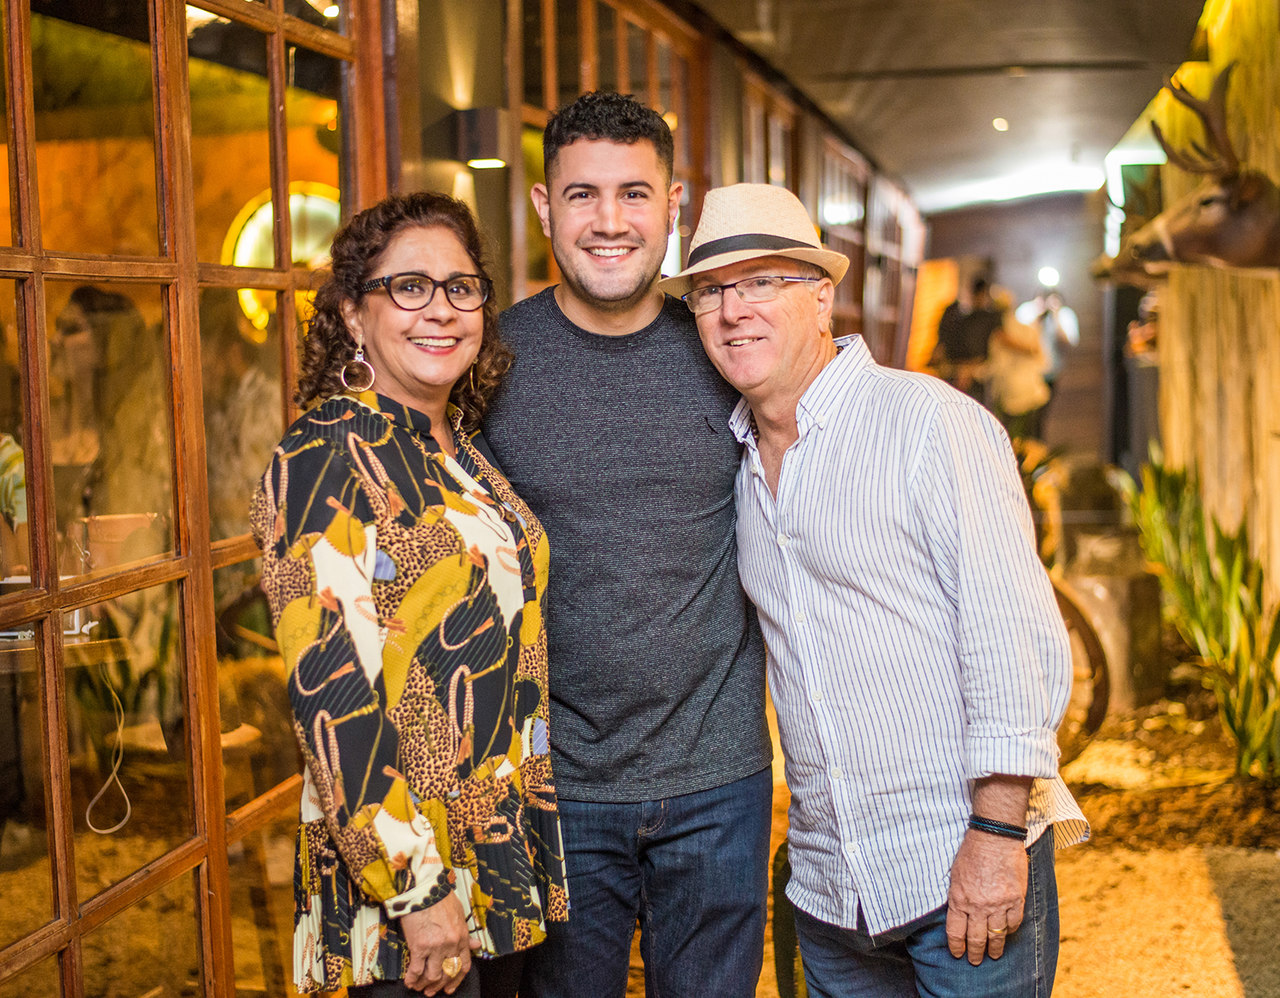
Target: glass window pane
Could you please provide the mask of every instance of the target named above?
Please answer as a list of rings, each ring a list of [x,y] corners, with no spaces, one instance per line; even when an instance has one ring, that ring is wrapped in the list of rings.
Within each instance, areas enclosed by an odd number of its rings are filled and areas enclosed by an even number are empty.
[[[523,16],[522,37],[524,81],[523,86],[523,99],[525,103],[537,107],[546,107],[546,97],[544,85],[544,60],[542,0],[523,0],[522,6]]]
[[[688,63],[683,57],[674,56],[672,62],[672,104],[666,109],[667,119],[673,131],[675,160],[678,170],[686,170],[691,162],[690,142],[691,130],[691,120],[688,109]]]
[[[763,104],[759,99],[748,97],[744,111],[744,133],[743,152],[744,160],[743,181],[751,183],[765,183],[765,113]]]
[[[301,47],[291,47],[290,52],[290,76],[286,104],[289,181],[289,203],[293,264],[311,269],[326,265],[330,244],[340,221],[341,153],[346,122],[340,113],[343,90],[343,64],[338,60]]]
[[[231,880],[232,938],[234,948],[236,989],[238,994],[292,995],[293,863],[297,822],[296,817],[287,817],[230,845],[228,855]],[[297,803],[291,808],[296,816]]]
[[[236,230],[245,206],[264,193],[270,209],[270,149],[268,123],[271,105],[267,75],[267,46],[265,37],[246,26],[188,8],[188,61],[191,107],[191,156],[195,202],[198,258],[205,262],[232,263],[227,257],[228,234]],[[272,267],[275,263],[269,239],[265,247],[269,255],[256,266]]]
[[[151,587],[65,615],[63,657],[66,676],[68,749],[71,761],[73,821],[78,898],[82,902],[183,842],[193,831],[189,765],[184,728],[181,627],[177,584]]]
[[[49,281],[50,415],[60,572],[66,575],[86,574],[166,552],[173,549],[172,412],[160,288],[142,285],[75,285]]]
[[[51,920],[53,912],[52,880],[47,841],[42,743],[43,724],[40,706],[38,656],[30,630],[0,632],[0,898],[23,898],[22,903],[5,905],[0,921],[0,949]]]
[[[0,984],[0,998],[54,998],[61,994],[60,985],[60,972],[56,958],[50,957]]]
[[[673,108],[672,52],[669,44],[663,39],[655,38],[655,53],[657,69],[657,77],[656,82],[658,95],[656,109],[660,114],[669,115]],[[669,127],[671,123],[668,117]]]
[[[17,325],[16,284],[13,280],[0,280],[0,595],[29,587],[30,541],[32,533],[28,518],[27,483],[30,476],[25,456],[29,448],[22,401],[22,343]]]
[[[111,4],[49,5],[49,9],[63,11],[81,23],[45,14],[32,14],[32,48],[37,170],[43,243],[50,250],[109,255],[155,255],[158,251],[154,112],[147,0],[124,0]]]
[[[272,309],[265,309],[262,303],[275,301],[273,293],[252,289],[208,288],[201,290],[199,308],[207,466],[212,540],[219,540],[249,532],[249,498],[284,431],[279,339]],[[261,317],[265,328],[258,329],[253,319]]]
[[[137,996],[179,996],[204,994],[200,975],[195,904],[196,877],[191,874],[181,877],[137,902],[85,937],[83,947],[85,994],[91,998],[133,998]]]
[[[650,103],[647,34],[643,29],[627,21],[626,26],[629,84],[627,91],[638,100],[646,105]]]
[[[597,6],[597,50],[598,86],[599,90],[617,91],[619,87],[617,57],[617,16],[613,8],[600,2]]]
[[[302,762],[292,724],[283,658],[278,654],[266,600],[259,587],[260,559],[217,570],[214,575],[217,616],[217,641],[225,790],[229,812],[302,771]]]
[[[557,108],[572,102],[581,93],[580,68],[580,31],[578,12],[578,0],[556,0],[556,55],[558,98]]]
[[[777,115],[771,115],[768,124],[768,155],[769,159],[768,182],[780,186],[788,186],[790,178],[789,166],[791,157],[791,132],[789,123]]]

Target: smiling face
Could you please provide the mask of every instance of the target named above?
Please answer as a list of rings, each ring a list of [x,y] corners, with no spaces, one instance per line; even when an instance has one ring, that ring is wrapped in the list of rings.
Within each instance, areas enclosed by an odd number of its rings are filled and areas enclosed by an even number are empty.
[[[484,321],[483,308],[470,312],[460,311],[450,304],[443,289],[437,288],[430,303],[419,311],[406,311],[395,305],[384,287],[344,303],[343,316],[354,340],[363,342],[366,358],[375,371],[375,388],[380,394],[424,412],[436,422],[442,421],[449,395],[455,383],[466,374],[480,350]],[[480,271],[457,237],[449,228],[417,226],[396,233],[369,273],[370,278],[413,271],[439,280]]]
[[[557,298],[569,319],[596,332],[632,332],[653,320],[661,306],[662,296],[654,287],[678,211],[682,184],[672,182],[652,142],[619,143],[605,140],[579,140],[559,149],[547,184],[536,184],[530,193],[563,278]]]
[[[720,308],[698,315],[696,321],[704,348],[719,373],[754,405],[775,400],[797,400],[835,353],[829,332],[834,286],[826,277],[815,284],[787,283],[774,300],[750,304],[742,301],[736,290],[724,291]],[[813,277],[813,268],[784,257],[766,257],[733,264],[694,276],[693,288],[730,284],[757,275]]]

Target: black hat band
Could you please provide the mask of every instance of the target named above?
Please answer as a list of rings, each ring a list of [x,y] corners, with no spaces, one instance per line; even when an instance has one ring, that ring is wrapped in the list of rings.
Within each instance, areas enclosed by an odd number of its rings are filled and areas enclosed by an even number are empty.
[[[821,247],[805,242],[781,236],[759,233],[746,233],[710,241],[699,246],[690,253],[688,266],[693,266],[710,257],[742,250],[766,250],[803,249],[821,251]]]

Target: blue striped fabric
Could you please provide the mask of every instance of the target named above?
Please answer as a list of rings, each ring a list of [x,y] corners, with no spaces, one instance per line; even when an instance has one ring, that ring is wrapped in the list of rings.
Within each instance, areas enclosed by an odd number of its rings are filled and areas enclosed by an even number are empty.
[[[739,566],[744,586],[757,606],[769,651],[769,684],[779,723],[791,801],[789,896],[800,908],[831,923],[854,928],[859,901],[873,934],[901,925],[946,903],[949,868],[966,829],[973,780],[993,773],[1035,777],[1028,820],[1031,842],[1053,823],[1058,846],[1086,839],[1089,827],[1057,772],[1056,728],[1066,708],[1071,680],[1070,648],[1048,578],[1035,553],[1031,518],[1007,436],[986,410],[935,378],[879,367],[859,337],[850,337],[798,403],[799,438],[784,457],[776,503],[765,482],[744,399],[730,423],[746,446],[737,482]]]

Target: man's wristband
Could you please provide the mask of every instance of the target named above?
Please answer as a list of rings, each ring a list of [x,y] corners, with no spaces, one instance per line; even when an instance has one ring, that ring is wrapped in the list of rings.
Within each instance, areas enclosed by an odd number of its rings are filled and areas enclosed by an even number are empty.
[[[968,820],[968,827],[972,829],[1003,837],[1025,840],[1028,834],[1028,828],[980,816],[971,813]]]

